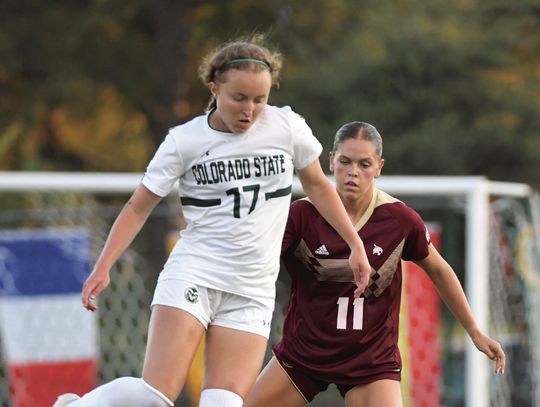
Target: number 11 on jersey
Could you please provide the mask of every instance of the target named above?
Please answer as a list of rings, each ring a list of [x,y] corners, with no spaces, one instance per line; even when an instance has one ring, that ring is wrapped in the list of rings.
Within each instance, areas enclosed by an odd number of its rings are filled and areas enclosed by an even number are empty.
[[[337,329],[347,329],[347,318],[349,306],[349,297],[339,297],[337,301],[338,306],[337,321]],[[354,299],[353,304],[353,330],[362,330],[363,326],[363,312],[364,302],[365,298],[362,297]]]

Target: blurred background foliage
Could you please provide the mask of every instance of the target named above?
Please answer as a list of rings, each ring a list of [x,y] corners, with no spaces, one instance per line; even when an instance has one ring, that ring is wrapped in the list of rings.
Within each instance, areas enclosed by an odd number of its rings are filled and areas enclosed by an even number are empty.
[[[336,129],[344,122],[364,119],[379,128],[385,140],[385,174],[485,175],[492,179],[531,183],[537,190],[540,186],[540,4],[537,0],[430,0],[309,0],[211,0],[95,0],[77,1],[1,0],[0,5],[0,170],[142,171],[169,128],[203,112],[209,95],[195,73],[202,56],[220,43],[257,32],[267,33],[269,44],[286,56],[280,87],[272,92],[271,103],[290,105],[305,117],[328,152]]]

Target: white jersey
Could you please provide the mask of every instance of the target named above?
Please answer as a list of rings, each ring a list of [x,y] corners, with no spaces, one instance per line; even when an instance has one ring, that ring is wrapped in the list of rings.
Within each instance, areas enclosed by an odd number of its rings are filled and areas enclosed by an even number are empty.
[[[276,280],[279,269],[279,259],[282,239],[289,209],[294,169],[302,169],[318,159],[322,148],[303,118],[287,107],[280,108],[267,105],[253,125],[245,133],[230,133],[213,130],[208,123],[209,114],[199,116],[184,124],[171,129],[150,163],[142,181],[147,188],[159,196],[166,196],[178,182],[183,211],[187,226],[171,253],[159,278],[185,280],[208,287],[250,297],[266,303],[274,301]]]

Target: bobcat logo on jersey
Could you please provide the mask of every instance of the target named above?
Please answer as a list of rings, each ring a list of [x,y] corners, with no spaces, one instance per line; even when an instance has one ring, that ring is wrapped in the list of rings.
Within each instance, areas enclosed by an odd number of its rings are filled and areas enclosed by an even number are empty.
[[[186,300],[192,303],[197,303],[199,298],[198,299],[199,295],[197,289],[193,287],[188,287],[190,288],[187,288],[184,294]]]
[[[379,246],[375,244],[373,244],[373,249],[372,254],[375,254],[379,256],[383,253],[383,249]]]

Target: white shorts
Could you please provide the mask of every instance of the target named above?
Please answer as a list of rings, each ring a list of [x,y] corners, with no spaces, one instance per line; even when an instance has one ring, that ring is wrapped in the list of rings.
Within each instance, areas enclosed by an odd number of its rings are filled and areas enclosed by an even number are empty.
[[[244,296],[238,295],[176,279],[158,280],[151,306],[158,305],[163,305],[181,309],[195,316],[207,330],[210,325],[221,326],[257,334],[269,339],[273,309],[261,302]]]

